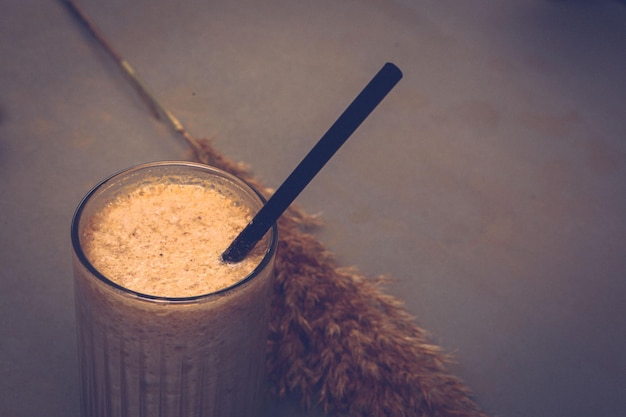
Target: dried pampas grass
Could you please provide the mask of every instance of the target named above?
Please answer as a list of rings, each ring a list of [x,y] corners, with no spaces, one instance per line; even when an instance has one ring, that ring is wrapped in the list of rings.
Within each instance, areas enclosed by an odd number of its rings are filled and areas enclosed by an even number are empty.
[[[300,396],[303,406],[321,405],[328,415],[391,417],[487,417],[472,399],[466,386],[446,369],[450,359],[440,348],[429,343],[426,332],[417,326],[398,300],[384,293],[381,287],[383,279],[371,279],[352,269],[340,267],[333,256],[308,230],[318,224],[317,219],[292,206],[278,221],[279,238],[268,350],[267,365],[274,392],[280,397],[290,394]],[[235,163],[217,152],[207,139],[199,139],[194,159],[233,173],[261,190],[265,190],[244,165]]]

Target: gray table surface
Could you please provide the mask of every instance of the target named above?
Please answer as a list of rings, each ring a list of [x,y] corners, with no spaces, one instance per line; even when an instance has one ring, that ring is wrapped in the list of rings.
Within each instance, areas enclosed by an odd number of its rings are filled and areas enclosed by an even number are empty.
[[[79,0],[82,6],[161,100],[196,137],[214,137],[216,147],[231,158],[247,162],[268,186],[276,187],[385,61],[393,61],[404,71],[404,79],[297,200],[309,211],[322,213],[327,225],[318,235],[344,265],[356,265],[368,275],[388,274],[394,278],[387,291],[399,297],[437,344],[456,355],[459,364],[452,370],[466,381],[487,413],[505,417],[624,416],[626,399],[626,6],[618,1],[477,0],[243,1]],[[0,417],[78,417],[78,385],[68,223],[80,198],[103,177],[134,164],[156,160],[185,158],[188,150],[163,123],[153,119],[110,58],[89,39],[58,1],[4,0],[0,18]],[[289,398],[267,411],[267,416],[323,415],[319,410],[305,413]]]

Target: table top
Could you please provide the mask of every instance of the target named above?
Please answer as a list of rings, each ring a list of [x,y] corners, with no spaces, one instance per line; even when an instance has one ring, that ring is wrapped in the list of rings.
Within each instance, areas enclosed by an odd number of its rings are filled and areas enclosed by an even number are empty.
[[[485,411],[493,416],[619,416],[626,407],[626,253],[626,53],[626,6],[620,1],[519,0],[462,2],[449,0],[273,1],[77,1],[160,100],[195,137],[211,137],[215,146],[230,158],[246,162],[267,186],[276,188],[385,62],[395,62],[405,77],[301,195],[297,202],[309,212],[322,214],[326,224],[317,236],[346,266],[355,265],[368,276],[387,274],[393,279],[386,291],[400,298],[437,345],[454,354],[458,363],[452,371],[466,382]],[[78,200],[103,177],[129,166],[149,161],[188,158],[188,148],[166,125],[152,116],[112,59],[81,28],[59,1],[29,0],[4,4],[0,19],[0,286],[0,417],[78,417],[78,387],[69,224]],[[301,411],[291,398],[272,406],[267,415],[322,415],[321,410]]]

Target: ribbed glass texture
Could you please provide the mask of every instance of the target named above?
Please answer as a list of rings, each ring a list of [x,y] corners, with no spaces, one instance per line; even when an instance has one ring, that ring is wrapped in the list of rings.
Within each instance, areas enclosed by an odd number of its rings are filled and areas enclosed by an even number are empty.
[[[275,226],[262,243],[267,246],[267,253],[260,266],[244,281],[218,293],[182,299],[173,299],[145,296],[116,286],[94,269],[85,257],[80,246],[81,218],[89,213],[89,204],[95,206],[119,185],[116,179],[129,173],[122,173],[103,182],[86,197],[77,211],[72,227],[78,348],[81,379],[81,417],[236,417],[257,416],[264,389],[264,358],[267,335],[276,238]],[[236,181],[235,185],[260,205],[263,199],[242,183]],[[174,169],[208,169],[191,163]],[[97,190],[106,190],[101,196]],[[132,175],[144,176],[136,171]]]

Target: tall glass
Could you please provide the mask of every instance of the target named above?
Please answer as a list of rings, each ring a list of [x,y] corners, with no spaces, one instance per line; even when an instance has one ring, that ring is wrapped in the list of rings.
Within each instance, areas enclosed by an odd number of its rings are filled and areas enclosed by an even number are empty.
[[[207,184],[237,197],[255,213],[264,203],[264,198],[255,190],[234,176],[210,166],[185,162],[159,162],[134,167],[107,178],[87,194],[79,205],[72,221],[71,236],[73,250],[78,347],[81,381],[81,417],[152,416],[240,417],[257,415],[264,390],[264,363],[277,236],[277,229],[275,225],[260,243],[265,254],[256,269],[233,285],[212,293],[186,297],[154,296],[127,289],[110,279],[95,268],[85,254],[83,246],[88,219],[117,197],[138,185],[158,181],[190,182],[196,184]]]

